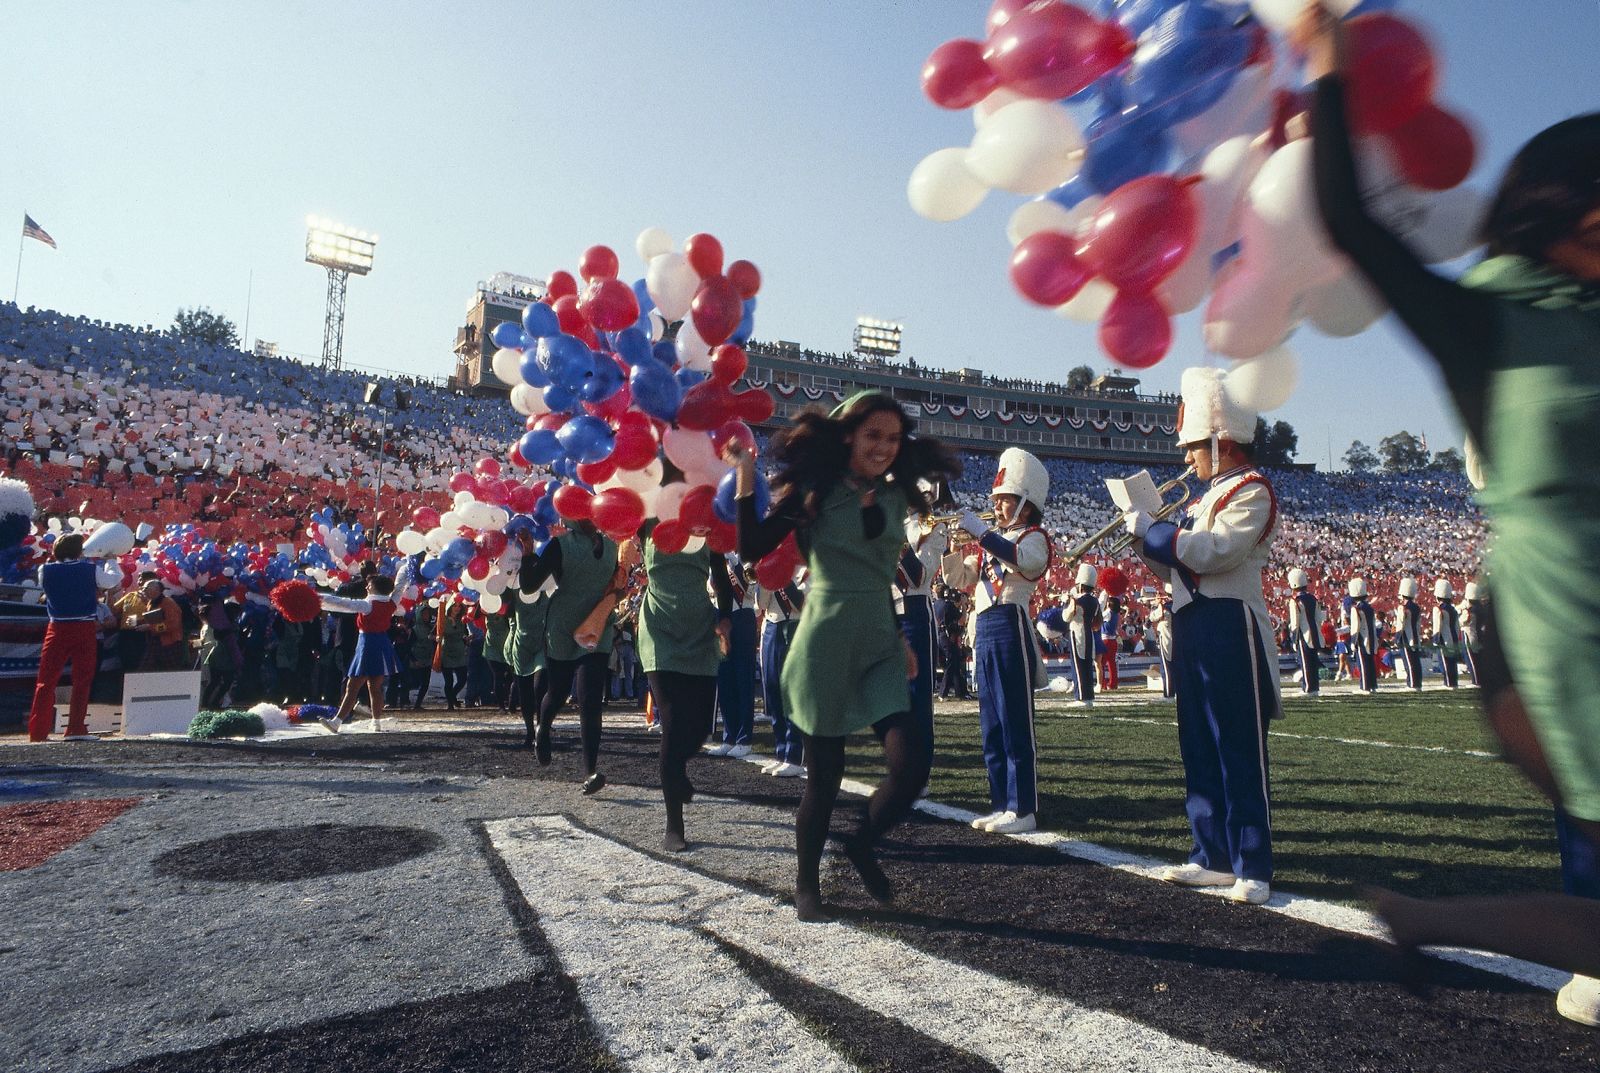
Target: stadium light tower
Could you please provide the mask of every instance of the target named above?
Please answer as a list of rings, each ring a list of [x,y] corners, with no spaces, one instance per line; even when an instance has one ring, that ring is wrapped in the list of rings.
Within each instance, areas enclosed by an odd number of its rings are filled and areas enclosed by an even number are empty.
[[[327,268],[329,278],[326,305],[322,366],[337,369],[342,368],[342,349],[347,278],[352,273],[363,276],[371,271],[378,236],[343,226],[320,217],[307,217],[306,262]]]
[[[904,324],[867,317],[858,317],[853,339],[856,352],[868,356],[890,359],[897,357],[901,350],[901,339]]]

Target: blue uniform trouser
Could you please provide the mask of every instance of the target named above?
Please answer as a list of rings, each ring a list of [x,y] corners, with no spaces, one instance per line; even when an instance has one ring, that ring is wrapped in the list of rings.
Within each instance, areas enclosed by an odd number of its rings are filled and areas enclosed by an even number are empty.
[[[903,635],[917,661],[917,675],[909,682],[911,710],[931,741],[934,713],[934,688],[935,634],[931,614],[930,600],[927,596],[909,595],[903,599],[904,612],[899,619]]]
[[[749,745],[752,736],[754,717],[754,688],[758,640],[756,623],[757,617],[754,609],[740,608],[732,612],[728,656],[720,663],[718,675],[718,703],[723,723],[723,743],[730,745]]]
[[[1357,668],[1359,688],[1364,691],[1377,692],[1378,686],[1376,654],[1353,645],[1351,653]]]
[[[1163,693],[1163,698],[1172,698],[1176,694],[1173,662],[1169,656],[1160,652],[1159,647],[1157,652],[1162,679]]]
[[[1098,668],[1092,642],[1088,654],[1080,653],[1075,643],[1069,637],[1069,649],[1071,653],[1074,672],[1074,681],[1075,699],[1084,702],[1092,702],[1098,677]]]
[[[1318,694],[1321,666],[1316,650],[1298,637],[1295,642],[1299,658],[1303,680],[1302,691],[1307,694]]]
[[[780,684],[782,671],[798,620],[791,619],[783,622],[767,622],[763,632],[761,646],[761,668],[763,699],[766,713],[772,721],[776,758],[784,763],[803,764],[803,743],[801,734],[788,717],[784,708]]]
[[[1441,647],[1438,652],[1440,661],[1442,676],[1446,687],[1453,689],[1458,687],[1458,669],[1457,656]]]
[[[986,610],[977,616],[975,654],[979,699],[980,727],[993,811],[1011,811],[1023,817],[1035,813],[1037,806],[1033,685],[1035,651],[1029,631],[1031,627],[1024,607],[1003,603]]]
[[[1562,810],[1558,808],[1555,817],[1563,890],[1567,895],[1600,900],[1600,847],[1572,822]]]
[[[1195,843],[1189,860],[1203,867],[1247,879],[1271,881],[1273,869],[1268,795],[1266,725],[1276,710],[1276,661],[1270,662],[1259,624],[1239,599],[1201,599],[1176,612],[1173,626],[1180,752],[1184,763],[1187,794],[1186,809]]]
[[[1463,645],[1462,649],[1470,680],[1474,686],[1480,685],[1479,676],[1479,669],[1476,654],[1471,646]]]
[[[1420,650],[1404,647],[1399,651],[1400,659],[1404,666],[1408,688],[1419,691],[1422,687],[1422,664]]]

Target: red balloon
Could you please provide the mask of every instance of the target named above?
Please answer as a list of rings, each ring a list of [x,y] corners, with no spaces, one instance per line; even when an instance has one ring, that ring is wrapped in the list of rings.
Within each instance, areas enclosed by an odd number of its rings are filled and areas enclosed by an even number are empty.
[[[552,412],[537,416],[533,430],[548,430],[555,431],[560,429],[568,419],[568,414]]]
[[[737,531],[735,525],[714,519],[710,529],[705,535],[706,545],[710,550],[722,554],[728,554],[734,551],[737,546]]]
[[[1077,256],[1120,290],[1148,294],[1182,264],[1193,249],[1198,228],[1198,214],[1194,198],[1188,188],[1194,179],[1179,180],[1166,175],[1150,175],[1131,181],[1109,194],[1097,211]]]
[[[722,457],[728,444],[736,441],[743,445],[746,452],[753,455],[757,453],[757,443],[753,433],[745,421],[737,419],[733,419],[724,423],[712,432],[712,443],[718,458]]]
[[[514,513],[527,513],[534,509],[538,501],[539,497],[532,489],[526,486],[518,485],[511,490],[507,497],[507,506]]]
[[[412,513],[412,521],[415,527],[425,531],[438,527],[440,523],[440,515],[438,511],[432,508],[424,506],[415,509]]]
[[[1029,5],[1032,0],[994,0],[986,17],[985,32],[991,34],[1009,21],[1012,16]]]
[[[725,274],[743,299],[754,298],[759,291],[761,283],[761,275],[756,266],[750,261],[740,259],[729,264]]]
[[[592,517],[597,527],[612,539],[620,541],[635,533],[643,522],[645,514],[645,505],[639,494],[625,487],[613,487],[597,493],[593,500]]]
[[[649,426],[624,425],[617,430],[613,450],[610,459],[618,469],[631,471],[641,469],[649,465],[657,456],[657,442]]]
[[[689,237],[685,242],[684,251],[687,261],[702,278],[720,275],[722,271],[724,253],[720,241],[710,234],[698,233]]]
[[[448,482],[448,486],[452,492],[475,491],[476,483],[472,475],[461,470],[452,474]]]
[[[703,535],[709,531],[715,519],[713,509],[715,490],[711,485],[697,485],[684,495],[679,512],[679,520],[693,535]]]
[[[465,571],[472,579],[480,581],[486,578],[490,571],[490,563],[487,557],[481,554],[471,557]]]
[[[590,517],[593,494],[578,485],[565,484],[556,490],[552,498],[552,504],[560,518],[570,522],[583,520]]]
[[[1459,185],[1471,171],[1475,161],[1475,143],[1471,130],[1459,117],[1430,103],[1406,123],[1386,135],[1395,152],[1399,169],[1411,185],[1430,190],[1447,190]]]
[[[1010,275],[1015,288],[1026,298],[1034,303],[1053,308],[1071,300],[1096,273],[1075,255],[1078,244],[1074,237],[1056,231],[1039,231],[1025,238],[1015,249],[1011,260]]]
[[[545,302],[553,303],[566,296],[576,296],[578,291],[577,282],[571,274],[563,270],[556,270],[550,274],[546,287]]]
[[[579,274],[586,281],[615,278],[619,270],[619,261],[616,253],[609,247],[602,245],[595,245],[587,249],[579,259]]]
[[[708,345],[715,346],[725,341],[738,327],[743,315],[743,302],[734,286],[726,277],[717,275],[704,278],[691,303],[691,314],[696,330]]]
[[[922,88],[927,98],[941,108],[964,109],[978,103],[998,86],[998,77],[984,59],[984,43],[967,39],[955,39],[940,45],[927,59],[922,70]]]
[[[525,418],[525,430],[530,431],[534,431],[539,427],[538,423],[540,415],[530,415]]]
[[[757,582],[764,588],[770,590],[779,590],[792,582],[798,563],[781,547],[757,562],[755,573]]]
[[[1346,94],[1350,125],[1356,133],[1382,133],[1392,131],[1407,123],[1431,102],[1436,82],[1436,71],[1431,51],[1422,34],[1408,21],[1384,12],[1358,16],[1346,22],[1348,57],[1345,74]]]
[[[670,520],[658,523],[652,532],[652,539],[661,553],[676,554],[683,550],[690,535],[687,529],[680,522]]]
[[[481,502],[494,506],[503,506],[505,502],[505,493],[498,479],[479,480],[475,497]]]
[[[1080,8],[1054,0],[1039,0],[1014,13],[988,37],[982,57],[1003,86],[1025,96],[1053,100],[1073,96],[1124,61],[1134,50],[1133,41],[1118,24],[1100,21]]]
[[[734,416],[751,425],[759,425],[771,420],[775,411],[775,400],[764,389],[753,388],[732,396],[732,411]]]
[[[615,278],[601,278],[592,281],[578,301],[578,309],[588,324],[599,331],[616,332],[632,326],[639,320],[639,309],[636,295],[629,285]]]
[[[600,403],[583,403],[584,408],[589,414],[614,423],[630,410],[632,403],[631,386],[625,379],[620,388]]]
[[[732,344],[721,344],[714,349],[711,356],[711,378],[730,387],[743,376],[748,366],[748,358],[746,352],[739,346]]]
[[[707,380],[689,389],[684,395],[677,416],[677,423],[680,428],[699,431],[711,431],[731,418],[734,397],[726,386],[714,380]]]
[[[1171,346],[1172,332],[1170,316],[1158,300],[1148,293],[1121,291],[1113,301],[1100,325],[1099,340],[1105,352],[1121,365],[1139,369],[1151,367],[1165,356]]]
[[[484,533],[480,536],[479,543],[484,555],[492,559],[498,558],[506,549],[508,545],[508,539],[502,531],[492,530]]]
[[[615,474],[617,467],[609,455],[606,459],[592,463],[579,464],[576,469],[578,479],[592,486],[596,486],[608,480]]]
[[[577,336],[589,327],[588,323],[579,307],[579,298],[575,295],[565,295],[554,302],[553,308],[557,315],[560,328],[565,333]]]
[[[498,460],[492,457],[484,457],[479,459],[474,468],[476,475],[488,477],[498,477],[501,472],[501,466]]]

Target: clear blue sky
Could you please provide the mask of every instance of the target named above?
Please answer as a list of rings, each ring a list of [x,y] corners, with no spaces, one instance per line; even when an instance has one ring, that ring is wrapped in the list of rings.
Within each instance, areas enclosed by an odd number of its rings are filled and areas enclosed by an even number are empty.
[[[349,362],[438,375],[452,367],[450,345],[476,281],[502,269],[543,276],[598,241],[618,249],[628,279],[642,274],[632,239],[646,225],[663,225],[677,238],[708,230],[765,274],[756,336],[843,351],[858,314],[904,320],[906,351],[923,363],[1050,379],[1079,363],[1105,367],[1092,330],[1025,304],[1009,287],[1004,223],[1021,198],[996,192],[973,216],[947,225],[921,220],[905,203],[905,179],[922,155],[970,139],[968,114],[939,111],[919,93],[920,63],[944,39],[980,35],[986,2],[665,3],[189,3],[147,0],[141,3],[9,4],[0,41],[0,227],[17,228],[26,210],[59,241],[59,251],[27,243],[20,302],[136,323],[168,324],[178,306],[206,304],[244,325],[251,272],[250,335],[305,354],[320,351],[325,273],[302,262],[305,215],[322,214],[381,235],[373,275],[350,281],[345,355]],[[1405,8],[1426,25],[1444,62],[1443,101],[1474,120],[1481,158],[1471,183],[1490,187],[1510,153],[1538,128],[1595,106],[1598,0],[1447,0]],[[1301,460],[1316,461],[1403,428],[1426,433],[1434,449],[1460,440],[1430,372],[1391,322],[1349,341],[1296,335],[1305,375],[1298,395],[1279,413],[1301,432]],[[1183,366],[1204,361],[1197,315],[1180,319],[1174,353],[1144,377],[1148,389],[1173,389]],[[6,295],[16,254],[0,239]]]

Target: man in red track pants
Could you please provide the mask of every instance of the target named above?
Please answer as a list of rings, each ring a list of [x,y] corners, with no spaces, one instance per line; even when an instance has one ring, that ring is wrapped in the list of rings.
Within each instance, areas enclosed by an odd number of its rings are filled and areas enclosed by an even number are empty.
[[[38,676],[29,717],[30,741],[45,742],[55,725],[55,691],[63,670],[71,664],[72,690],[65,741],[95,741],[86,726],[88,701],[97,663],[96,620],[96,569],[94,563],[81,558],[84,538],[74,533],[58,538],[53,548],[52,561],[40,568],[39,577],[50,619],[42,646]]]

